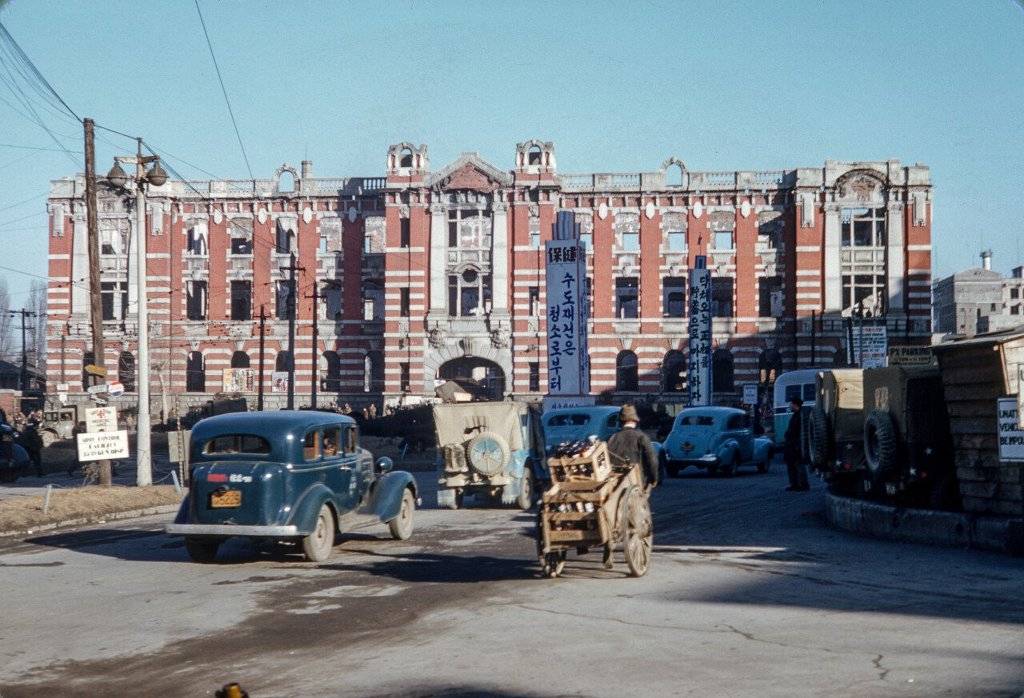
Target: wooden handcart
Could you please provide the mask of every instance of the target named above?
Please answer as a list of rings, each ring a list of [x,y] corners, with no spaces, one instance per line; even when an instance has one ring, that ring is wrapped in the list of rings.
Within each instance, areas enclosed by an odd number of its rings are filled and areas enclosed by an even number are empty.
[[[548,462],[552,477],[551,487],[542,495],[537,527],[538,553],[543,575],[552,578],[561,575],[569,551],[585,554],[593,548],[603,547],[605,567],[613,568],[613,552],[621,549],[630,576],[643,576],[649,568],[652,548],[653,532],[651,516],[640,464],[627,463],[619,465],[611,463],[605,444],[599,442],[587,456],[572,458],[551,458]]]

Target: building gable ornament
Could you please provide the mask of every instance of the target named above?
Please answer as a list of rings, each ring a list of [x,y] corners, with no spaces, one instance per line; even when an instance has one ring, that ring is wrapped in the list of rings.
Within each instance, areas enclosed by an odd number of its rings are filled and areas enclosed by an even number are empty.
[[[490,336],[492,345],[495,349],[502,349],[506,348],[510,345],[511,335],[510,328],[504,323],[500,323],[498,326],[491,330]]]
[[[865,170],[856,170],[848,173],[839,179],[836,186],[839,197],[844,200],[851,200],[859,202],[882,202],[882,191],[885,184],[876,173]]]
[[[446,342],[446,333],[440,325],[434,325],[428,332],[428,341],[431,347],[435,349],[439,349],[445,346]]]
[[[440,181],[441,190],[469,190],[486,193],[490,193],[499,188],[500,184],[491,178],[485,173],[470,163],[467,163]]]

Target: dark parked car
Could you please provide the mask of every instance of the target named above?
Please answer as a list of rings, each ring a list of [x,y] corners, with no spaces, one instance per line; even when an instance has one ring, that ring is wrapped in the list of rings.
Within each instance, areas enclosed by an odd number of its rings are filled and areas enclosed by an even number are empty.
[[[0,424],[0,482],[13,482],[26,471],[29,465],[29,458],[25,449],[17,443],[17,434],[13,428],[6,424]]]
[[[183,535],[188,553],[196,562],[212,561],[221,542],[232,536],[300,542],[307,559],[320,562],[330,555],[337,534],[370,524],[386,522],[394,539],[405,540],[412,534],[412,515],[418,500],[416,484],[410,473],[392,470],[391,459],[381,458],[375,464],[370,453],[359,446],[358,427],[352,418],[332,413],[309,411],[231,413],[202,420],[193,427],[191,438],[190,491],[167,533]]]

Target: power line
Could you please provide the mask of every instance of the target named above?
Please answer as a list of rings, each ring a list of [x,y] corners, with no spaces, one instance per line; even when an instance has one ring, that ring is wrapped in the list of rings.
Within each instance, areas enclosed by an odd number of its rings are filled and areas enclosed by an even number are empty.
[[[27,150],[57,152],[64,152],[56,148],[32,146],[18,145],[14,144],[0,143],[0,148],[6,148]]]
[[[226,102],[229,113],[244,160],[251,179],[255,179],[240,134],[235,117],[221,73],[199,4],[199,0],[195,0],[195,5],[202,27],[224,98]]]
[[[0,21],[0,33],[14,48],[18,55],[28,66],[35,76],[60,103],[76,121],[81,122],[82,120],[68,105],[41,73],[35,65],[10,34]]]
[[[48,195],[48,192],[44,192],[44,193],[33,196],[29,198],[13,204],[8,205],[4,207],[0,207],[0,211],[4,211],[21,205],[35,201],[39,199]]]

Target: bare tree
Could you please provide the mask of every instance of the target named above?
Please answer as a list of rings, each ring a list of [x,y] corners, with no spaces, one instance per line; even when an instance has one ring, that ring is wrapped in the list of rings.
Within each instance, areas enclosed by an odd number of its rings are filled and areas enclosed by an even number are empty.
[[[30,288],[28,308],[37,314],[33,319],[30,348],[30,360],[38,372],[45,373],[46,338],[47,282],[40,280],[33,280]]]
[[[11,335],[12,316],[9,314],[10,306],[10,297],[5,277],[0,277],[0,359],[9,359],[8,355],[12,348]]]

